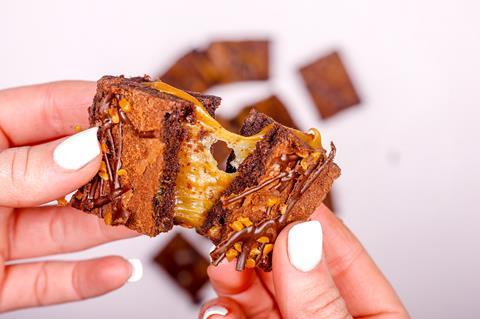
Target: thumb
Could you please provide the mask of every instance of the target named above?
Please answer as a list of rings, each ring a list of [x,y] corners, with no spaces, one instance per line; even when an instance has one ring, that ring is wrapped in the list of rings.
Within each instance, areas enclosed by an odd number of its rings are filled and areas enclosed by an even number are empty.
[[[13,148],[0,151],[0,206],[15,207],[25,207],[38,205],[51,201],[71,192],[89,181],[97,172],[100,165],[100,149],[97,137],[98,128],[94,127],[63,139],[39,145]]]
[[[317,221],[308,221],[287,226],[281,233],[276,241],[273,257],[273,274],[277,303],[283,318],[327,318],[331,319],[351,318],[344,301],[331,276],[326,263],[322,257],[323,251],[323,237],[321,224]]]

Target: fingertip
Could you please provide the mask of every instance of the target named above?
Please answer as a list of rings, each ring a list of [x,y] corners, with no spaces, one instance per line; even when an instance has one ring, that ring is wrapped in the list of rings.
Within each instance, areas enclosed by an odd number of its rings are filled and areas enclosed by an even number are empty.
[[[219,298],[206,302],[201,308],[199,315],[199,319],[242,319],[246,317],[240,305],[231,298],[223,297],[219,297]]]
[[[255,274],[252,269],[245,269],[244,271],[240,272],[235,269],[235,261],[228,262],[227,260],[223,260],[218,266],[210,265],[207,269],[207,273],[210,279],[213,286],[218,293],[225,294],[237,294],[246,290],[250,287],[254,280]]]
[[[104,287],[109,287],[109,290],[117,289],[124,285],[133,273],[132,267],[128,260],[118,256],[111,256],[100,259],[97,265],[97,280],[99,285],[104,284]]]

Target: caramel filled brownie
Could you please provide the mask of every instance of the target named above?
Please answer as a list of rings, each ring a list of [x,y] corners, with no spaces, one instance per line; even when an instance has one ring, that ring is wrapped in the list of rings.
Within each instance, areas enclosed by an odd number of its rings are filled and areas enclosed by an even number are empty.
[[[343,64],[339,54],[336,51],[326,56],[320,58],[306,66],[302,67],[299,71],[321,117],[325,119],[330,117],[341,111],[360,103],[360,99],[356,91],[344,65]]]
[[[130,79],[107,76],[99,80],[93,105],[89,110],[91,126],[99,126],[98,138],[101,145],[103,160],[98,174],[72,197],[72,206],[103,218],[108,225],[124,225],[141,233],[153,236],[169,230],[175,225],[192,228],[218,245],[211,255],[215,265],[225,258],[231,260],[237,257],[237,270],[256,266],[268,271],[271,266],[271,252],[278,232],[290,222],[307,219],[324,198],[340,171],[333,161],[335,150],[334,145],[329,156],[322,147],[319,132],[313,128],[308,134],[283,126],[264,114],[252,110],[246,118],[240,136],[227,130],[212,116],[220,101],[218,97],[186,92],[159,81],[153,82],[147,77]],[[211,151],[213,144],[223,141],[231,150],[226,171],[219,169]]]

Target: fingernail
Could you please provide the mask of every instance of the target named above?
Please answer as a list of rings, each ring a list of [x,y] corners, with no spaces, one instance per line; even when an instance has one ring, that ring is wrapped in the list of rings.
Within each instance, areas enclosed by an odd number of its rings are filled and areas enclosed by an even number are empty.
[[[136,282],[140,280],[143,276],[143,266],[141,260],[137,259],[128,259],[129,264],[130,262],[131,268],[131,274],[128,280],[128,282]]]
[[[94,127],[78,133],[68,138],[56,147],[53,154],[54,160],[60,167],[70,170],[78,170],[87,164],[100,154],[100,149],[97,137],[98,127]]]
[[[209,308],[204,312],[202,319],[207,319],[211,316],[214,315],[218,315],[225,316],[228,314],[228,310],[225,307],[216,305]]]
[[[288,254],[290,262],[294,267],[303,272],[308,272],[315,268],[321,260],[322,256],[323,236],[321,223],[317,221],[310,221],[294,225],[289,231],[288,236]]]

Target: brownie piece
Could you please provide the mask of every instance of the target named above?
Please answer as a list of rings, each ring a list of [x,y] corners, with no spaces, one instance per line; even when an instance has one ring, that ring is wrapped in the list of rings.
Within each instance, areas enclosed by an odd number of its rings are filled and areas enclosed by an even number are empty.
[[[238,177],[232,181],[214,207],[208,214],[207,221],[201,230],[212,239],[218,247],[210,254],[215,265],[225,257],[230,260],[237,257],[237,270],[257,266],[268,272],[271,268],[271,252],[278,233],[290,222],[301,220],[307,220],[315,208],[319,206],[327,194],[333,182],[340,175],[340,170],[333,160],[336,151],[333,143],[331,152],[328,156],[324,149],[315,148],[303,141],[292,130],[280,125],[265,115],[252,110],[246,119],[241,133],[246,136],[254,135],[267,126],[272,127],[262,140],[257,143],[255,151],[238,167]]]
[[[231,260],[237,257],[237,269],[258,267],[268,271],[271,266],[271,252],[278,232],[292,221],[305,220],[322,201],[340,170],[333,162],[335,146],[328,156],[322,147],[319,132],[313,129],[308,134],[286,127],[263,114],[252,109],[244,121],[240,136],[228,131],[212,117],[221,100],[217,97],[182,91],[162,82],[152,82],[148,77],[128,79],[108,76],[98,81],[97,92],[92,106],[89,110],[90,125],[99,127],[98,138],[102,148],[103,162],[97,175],[73,195],[71,202],[72,206],[103,218],[107,224],[122,225],[151,236],[170,230],[175,224],[194,229],[218,246],[211,255],[215,265],[225,258]],[[221,170],[212,154],[212,145],[223,140],[231,150],[226,171]]]
[[[185,126],[193,112],[193,104],[172,95],[166,94],[145,85],[149,78],[131,78],[106,76],[98,81],[96,94],[93,104],[89,109],[90,126],[99,126],[98,136],[102,149],[103,159],[100,171],[88,184],[80,188],[72,198],[71,202],[72,206],[103,218],[107,224],[123,224],[132,229],[150,236],[154,236],[161,232],[167,231],[173,227],[173,220],[175,200],[175,182],[179,167],[176,156],[184,138]],[[212,115],[220,102],[219,97],[196,95]]]
[[[211,62],[205,51],[199,50],[192,50],[184,55],[177,61],[162,75],[159,78],[163,81],[181,89],[198,92],[204,92],[213,85],[217,83],[219,76],[218,71]]]
[[[187,239],[179,233],[178,233],[167,243],[154,259],[154,262],[167,272],[177,285],[189,294],[193,302],[198,303],[202,301],[198,293],[204,285],[208,282],[207,268],[209,264],[206,258],[199,253],[196,248],[191,245]]]
[[[322,118],[326,119],[334,115],[343,110],[356,105],[360,103],[360,99],[341,60],[340,56],[338,52],[334,52],[326,56],[320,58],[306,66],[302,67],[299,71],[310,94]]]
[[[255,103],[252,105],[242,108],[232,121],[234,125],[240,128],[243,124],[251,109],[254,109],[264,114],[269,116],[277,122],[285,126],[297,129],[298,127],[294,122],[288,111],[288,109],[285,105],[276,95],[274,95]]]
[[[269,41],[265,40],[248,40],[246,41],[218,41],[212,42],[206,51],[209,58],[212,64],[219,73],[219,83],[228,83],[241,81],[262,80],[267,80],[269,76]]]

